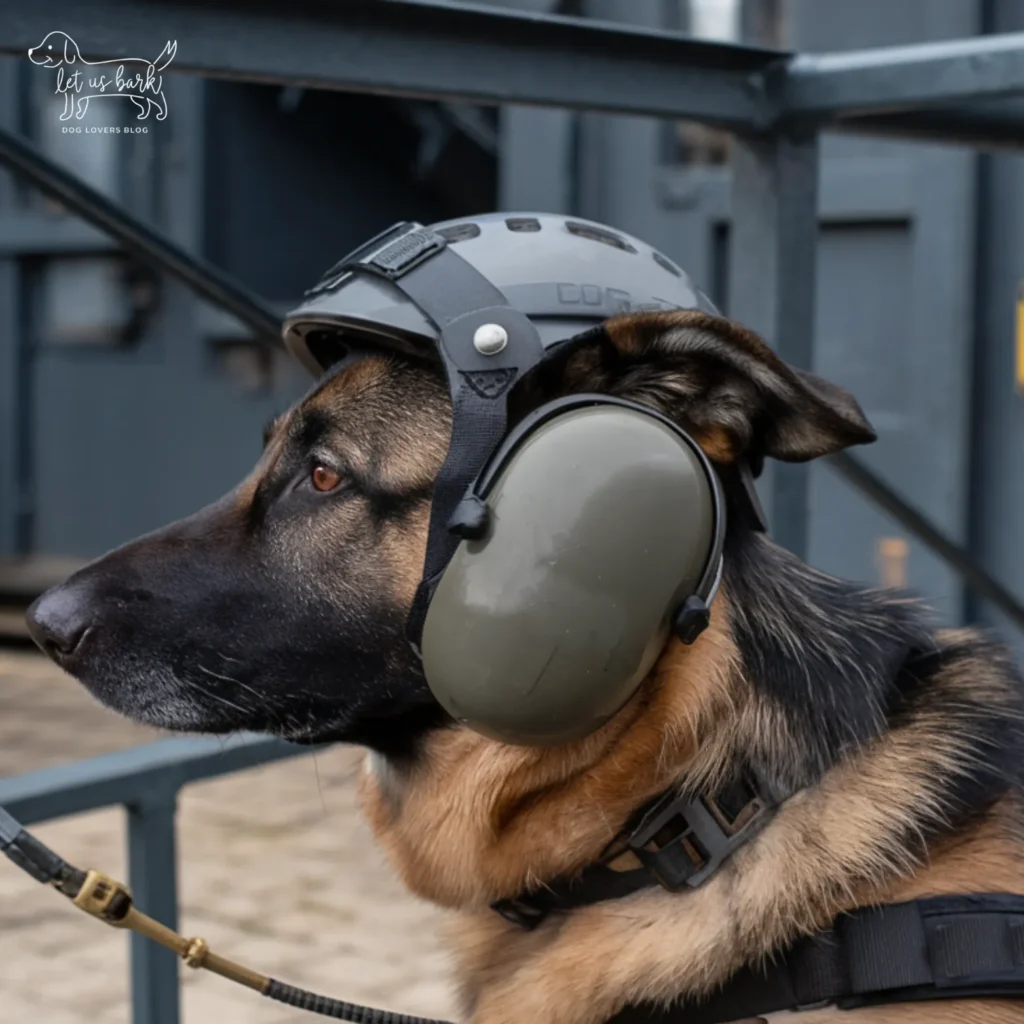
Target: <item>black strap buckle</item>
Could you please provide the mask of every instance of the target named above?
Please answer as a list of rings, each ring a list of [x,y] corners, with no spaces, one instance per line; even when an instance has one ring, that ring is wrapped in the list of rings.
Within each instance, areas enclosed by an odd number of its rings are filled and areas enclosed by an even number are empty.
[[[703,796],[691,798],[668,793],[656,802],[629,837],[628,844],[639,860],[664,888],[670,891],[699,887],[716,872],[725,860],[768,822],[775,808],[751,776],[743,775],[714,797]]]
[[[346,269],[356,269],[361,268],[373,271],[389,279],[397,279],[432,256],[445,249],[447,244],[443,238],[426,228],[413,228],[400,235],[372,253],[355,260],[349,260],[346,264]]]
[[[395,280],[447,246],[445,239],[415,222],[398,222],[345,256],[326,271],[315,285],[305,293],[307,297],[334,289],[353,270],[364,270],[374,272],[389,279]]]

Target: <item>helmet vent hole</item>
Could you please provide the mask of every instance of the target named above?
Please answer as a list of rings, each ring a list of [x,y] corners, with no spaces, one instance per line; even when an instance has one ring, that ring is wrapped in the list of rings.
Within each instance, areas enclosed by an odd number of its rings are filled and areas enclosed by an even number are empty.
[[[577,236],[600,242],[627,252],[637,254],[636,248],[614,232],[589,224],[573,221],[566,221],[566,227],[569,232]]]
[[[472,223],[465,223],[436,230],[438,234],[450,243],[454,243],[475,238],[480,235],[481,231],[479,225]]]
[[[536,218],[516,217],[506,218],[506,223],[508,230],[515,232],[538,232],[542,229],[540,223]]]
[[[655,261],[661,267],[677,277],[682,277],[682,271],[673,263],[659,252],[655,251],[652,254]]]

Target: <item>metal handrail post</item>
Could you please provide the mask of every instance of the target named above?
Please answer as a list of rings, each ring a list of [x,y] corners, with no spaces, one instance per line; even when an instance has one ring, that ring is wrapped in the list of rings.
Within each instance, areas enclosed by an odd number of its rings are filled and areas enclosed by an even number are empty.
[[[178,930],[177,850],[175,821],[177,793],[173,788],[157,789],[144,800],[126,806],[129,881],[135,904],[142,911],[173,930]],[[173,952],[134,932],[129,935],[132,1024],[180,1024],[179,961]]]

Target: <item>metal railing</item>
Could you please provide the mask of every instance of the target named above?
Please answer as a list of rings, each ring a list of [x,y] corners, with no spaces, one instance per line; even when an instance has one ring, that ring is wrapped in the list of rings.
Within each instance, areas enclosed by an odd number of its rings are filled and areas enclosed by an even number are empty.
[[[700,121],[735,132],[729,313],[764,335],[787,361],[806,368],[812,359],[819,133],[825,129],[998,148],[1024,148],[1024,115],[999,100],[1024,94],[1024,34],[815,56],[693,40],[685,36],[577,19],[421,0],[291,0],[176,2],[172,0],[35,0],[0,6],[0,53],[23,54],[56,27],[85,43],[87,58],[123,57],[150,49],[154,30],[179,42],[175,70],[219,77],[308,87],[487,103],[516,103]],[[217,740],[170,740],[102,758],[0,781],[0,801],[26,823],[121,803],[128,810],[129,876],[142,910],[173,927],[177,918],[175,796],[185,783],[300,753],[303,749],[268,740],[250,740],[223,749]],[[137,259],[183,282],[202,298],[234,314],[263,339],[278,333],[275,315],[257,296],[138,220],[10,133],[0,133],[0,162],[118,240]],[[975,590],[1024,629],[1024,605],[958,544],[856,458],[845,453],[828,464],[870,500],[885,509]],[[133,1024],[177,1024],[177,963],[172,954],[131,937]],[[778,540],[801,556],[807,554],[809,477],[803,467],[779,466],[770,509]]]
[[[178,793],[187,784],[310,753],[312,748],[263,737],[243,736],[224,740],[217,738],[174,738],[0,780],[0,803],[25,825],[108,807],[122,806],[126,813],[128,865],[128,881],[138,908],[176,931],[178,926],[177,851],[175,820]],[[129,935],[132,1024],[179,1024],[179,961],[174,953],[133,932]],[[61,851],[74,858],[74,851]],[[87,865],[102,870],[104,865]]]

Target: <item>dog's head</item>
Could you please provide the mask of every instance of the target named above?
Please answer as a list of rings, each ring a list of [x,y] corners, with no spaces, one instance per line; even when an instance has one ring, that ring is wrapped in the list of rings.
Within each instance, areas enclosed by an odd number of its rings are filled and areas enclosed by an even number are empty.
[[[70,65],[81,59],[77,44],[65,33],[61,31],[53,31],[48,34],[39,45],[28,50],[28,57],[35,64],[47,67],[57,67],[63,64]]]
[[[252,729],[296,738],[341,739],[392,749],[444,719],[405,640],[404,625],[422,571],[433,483],[446,453],[452,412],[441,370],[400,356],[366,355],[341,362],[269,429],[263,455],[250,475],[218,503],[100,558],[39,599],[29,613],[33,635],[46,652],[111,708],[161,727],[213,732]],[[626,396],[669,416],[689,431],[719,466],[741,458],[804,461],[875,437],[854,399],[839,388],[785,366],[761,341],[735,324],[699,312],[621,316],[599,333],[549,359],[522,381],[512,396],[513,420],[554,397],[586,391]]]

